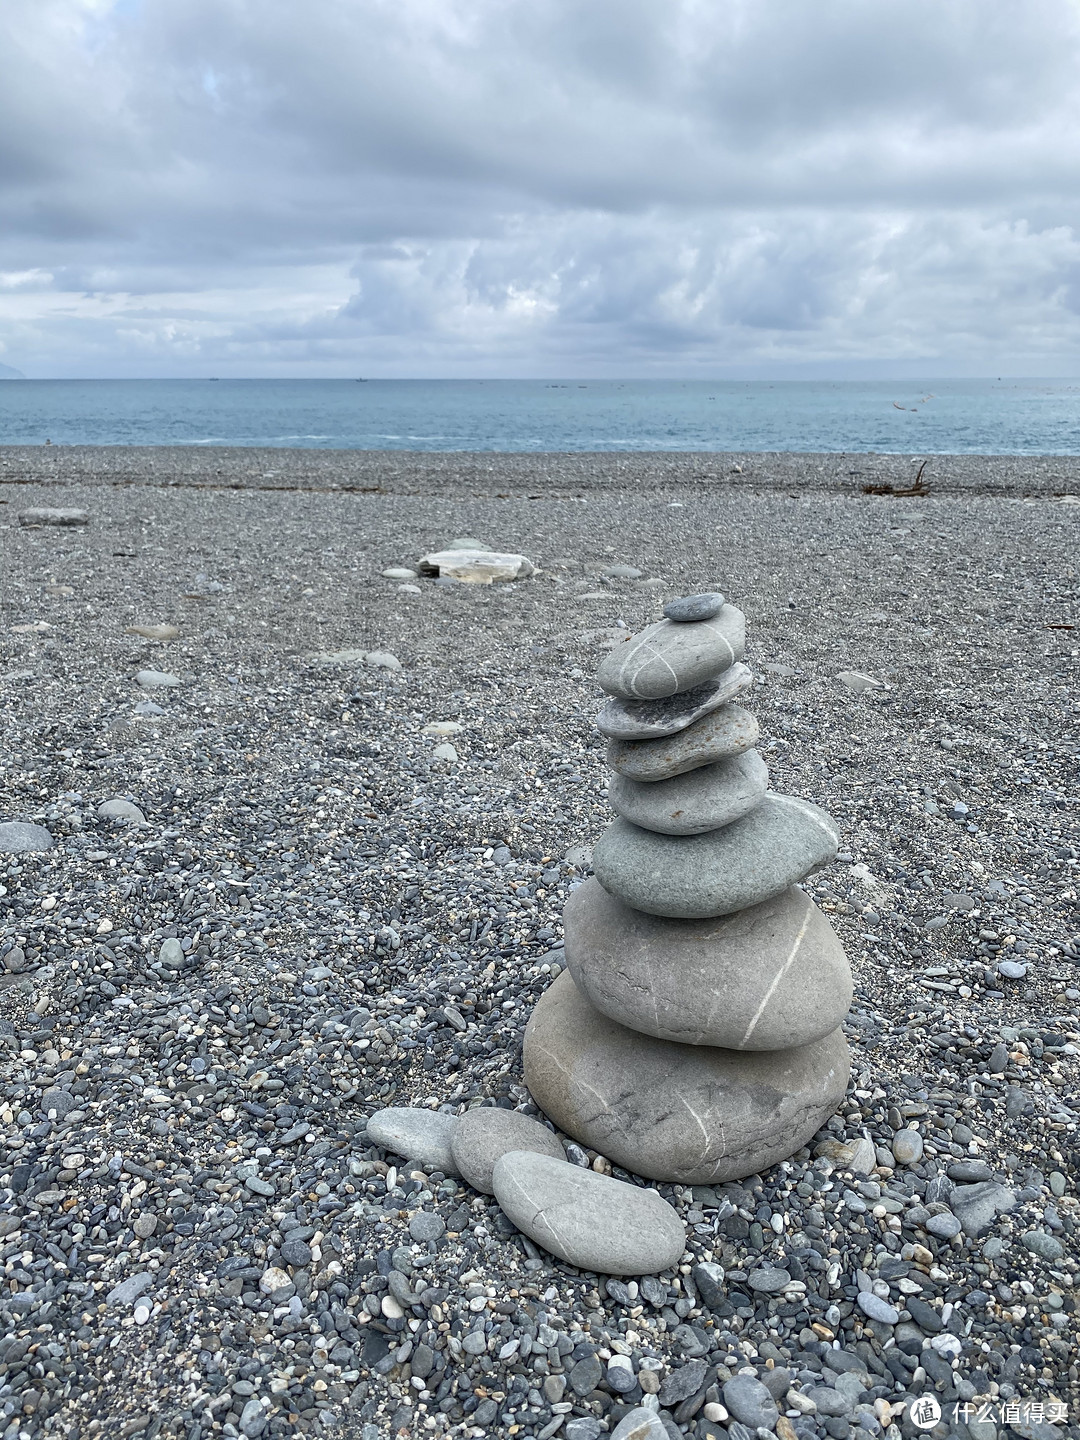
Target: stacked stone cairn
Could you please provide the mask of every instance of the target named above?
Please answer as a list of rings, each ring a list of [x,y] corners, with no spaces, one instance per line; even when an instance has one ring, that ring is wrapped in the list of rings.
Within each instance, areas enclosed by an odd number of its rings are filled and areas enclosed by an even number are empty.
[[[715,1184],[761,1171],[804,1145],[845,1094],[850,1059],[841,1028],[853,991],[840,941],[797,882],[831,861],[839,844],[833,821],[813,804],[770,792],[754,717],[733,702],[753,681],[744,664],[744,616],[715,593],[670,602],[664,620],[610,652],[598,675],[610,697],[598,718],[613,776],[608,795],[619,816],[594,849],[594,877],[574,890],[564,912],[566,968],[545,993],[526,1027],[524,1074],[534,1100],[561,1131],[636,1175],[670,1183]],[[534,1242],[581,1269],[614,1275],[655,1273],[677,1264],[685,1249],[685,1223],[655,1190],[570,1164],[559,1137],[535,1118],[481,1105],[461,1115],[412,1107],[380,1109],[367,1120],[367,1140],[432,1172],[459,1176],[498,1201],[505,1214]],[[418,1239],[439,1233],[436,1217],[416,1216],[409,1229]],[[651,1422],[649,1412],[637,1410],[623,1424]]]
[[[756,749],[758,722],[734,700],[750,687],[743,614],[718,593],[676,599],[666,606],[663,619],[610,651],[599,668],[599,683],[609,696],[596,724],[608,741],[609,799],[618,816],[594,847],[593,874],[570,895],[564,914],[566,969],[546,991],[531,1016],[524,1041],[525,1080],[536,1103],[562,1131],[640,1177],[686,1184],[721,1183],[764,1170],[802,1147],[834,1111],[845,1093],[851,1060],[841,1027],[852,997],[851,973],[837,935],[798,882],[832,861],[840,843],[834,821],[813,803],[769,791],[767,767]]]

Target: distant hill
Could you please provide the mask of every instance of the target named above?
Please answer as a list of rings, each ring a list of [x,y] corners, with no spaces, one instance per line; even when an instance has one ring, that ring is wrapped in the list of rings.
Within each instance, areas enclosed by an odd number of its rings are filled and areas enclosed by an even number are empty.
[[[0,380],[18,380],[27,378],[21,372],[14,368],[0,363]]]

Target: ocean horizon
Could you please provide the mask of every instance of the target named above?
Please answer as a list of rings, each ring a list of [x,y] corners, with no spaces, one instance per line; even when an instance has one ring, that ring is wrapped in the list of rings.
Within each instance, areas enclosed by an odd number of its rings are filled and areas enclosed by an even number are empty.
[[[787,380],[408,380],[210,379],[6,380],[0,385],[0,445],[168,445],[526,453],[589,451],[633,453],[675,451],[1080,455],[1080,379]]]

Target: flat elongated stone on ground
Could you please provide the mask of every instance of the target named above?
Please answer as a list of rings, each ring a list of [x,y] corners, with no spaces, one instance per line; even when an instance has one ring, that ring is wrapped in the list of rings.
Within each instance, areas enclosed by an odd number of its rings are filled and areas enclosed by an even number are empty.
[[[497,1158],[510,1151],[532,1151],[565,1162],[565,1152],[557,1137],[540,1122],[518,1112],[489,1107],[478,1107],[457,1118],[451,1141],[451,1153],[458,1172],[470,1185],[486,1194],[493,1194],[492,1171]]]
[[[593,852],[593,871],[603,887],[633,908],[653,914],[685,919],[724,915],[762,902],[831,862],[840,844],[835,824],[825,812],[807,802],[769,792],[751,813],[721,829],[698,835],[673,837],[645,830],[620,817],[602,834]]]
[[[604,1017],[580,994],[567,970],[545,992],[528,1023],[524,1040],[524,1078],[535,1101],[565,1133],[631,1171],[654,1179],[685,1184],[721,1183],[761,1171],[792,1154],[812,1136],[843,1098],[851,1063],[841,1029],[812,1044],[781,1051],[745,1052],[679,1044],[636,1033]]]
[[[674,1209],[653,1190],[631,1185],[541,1154],[513,1150],[497,1159],[493,1172],[494,1193],[503,1211],[524,1234],[547,1250],[579,1268],[614,1275],[652,1274],[677,1264],[686,1246],[685,1226]]]
[[[565,961],[580,991],[605,1016],[633,1030],[665,1040],[733,1049],[772,1050],[804,1045],[824,1037],[841,1024],[851,1002],[852,978],[844,952],[828,921],[803,891],[795,886],[760,904],[727,916],[695,920],[672,920],[633,910],[590,878],[570,894],[564,910]]]
[[[180,631],[177,626],[170,624],[137,624],[126,628],[124,633],[163,642],[179,637]]]
[[[162,688],[174,688],[182,685],[180,678],[172,674],[151,669],[146,669],[138,671],[135,678],[138,684],[143,688],[149,689]]]
[[[673,735],[685,729],[732,699],[750,686],[753,680],[752,671],[740,663],[736,663],[710,681],[676,695],[658,700],[628,701],[616,697],[608,701],[597,716],[596,725],[601,734],[611,739],[626,740],[647,740]]]
[[[651,783],[638,782],[616,774],[609,783],[608,798],[616,812],[636,825],[654,832],[671,835],[695,835],[726,826],[746,814],[762,801],[768,785],[768,768],[755,750],[668,780]]]
[[[741,658],[745,650],[745,616],[735,606],[725,605],[713,618],[685,623],[665,619],[647,628],[610,652],[601,663],[597,677],[602,688],[609,694],[629,700],[662,698],[694,688],[725,670]]]
[[[608,740],[606,760],[611,769],[631,780],[647,783],[663,781],[748,751],[756,745],[760,733],[758,723],[753,715],[738,705],[727,703],[673,735],[649,740]]]
[[[725,597],[720,592],[705,592],[674,599],[664,606],[664,617],[677,623],[688,623],[711,619],[718,615],[725,604]]]
[[[15,854],[41,852],[51,849],[55,843],[52,834],[43,827],[30,822],[18,821],[0,823],[0,853]]]
[[[57,526],[66,526],[85,525],[89,523],[89,514],[86,510],[74,508],[34,507],[20,511],[18,517],[20,524],[28,526],[38,525]]]
[[[367,1120],[367,1134],[371,1142],[417,1163],[427,1170],[439,1170],[448,1175],[457,1175],[457,1170],[451,1150],[453,1132],[457,1122],[456,1117],[417,1107],[389,1107],[375,1113]]]

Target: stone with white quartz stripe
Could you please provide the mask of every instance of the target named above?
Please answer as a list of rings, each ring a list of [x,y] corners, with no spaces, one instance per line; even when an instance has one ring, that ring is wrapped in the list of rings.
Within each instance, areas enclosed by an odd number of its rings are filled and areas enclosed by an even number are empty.
[[[789,1049],[751,1052],[681,1044],[637,1033],[605,1017],[580,993],[567,970],[545,992],[528,1023],[524,1039],[524,1077],[534,1100],[563,1132],[634,1173],[670,1183],[713,1185],[763,1171],[805,1145],[845,1095],[851,1060],[841,1028],[810,1044]]]
[[[826,812],[805,801],[768,792],[760,805],[730,825],[700,835],[676,836],[657,834],[619,818],[602,834],[593,851],[593,872],[604,888],[635,909],[672,918],[689,919],[723,915],[758,904],[830,863],[839,847],[837,826]]]
[[[662,781],[746,752],[756,745],[760,733],[758,723],[752,714],[738,705],[727,703],[671,736],[641,740],[609,740],[606,754],[607,763],[616,772],[632,780],[649,783]]]
[[[653,1189],[636,1186],[532,1151],[510,1151],[496,1160],[493,1170],[493,1191],[504,1213],[534,1242],[577,1268],[612,1275],[652,1274],[676,1265],[685,1251],[686,1229],[674,1208]]]
[[[643,1034],[686,1044],[753,1050],[771,1050],[806,1045],[823,1037],[841,1025],[852,999],[852,977],[841,943],[826,918],[797,885],[760,904],[724,917],[678,921],[636,911],[608,893],[593,877],[570,893],[564,910],[565,962],[579,990],[604,1016]]]
[[[626,740],[643,740],[674,735],[715,711],[749,687],[753,680],[752,672],[743,664],[735,663],[717,676],[703,684],[669,697],[654,700],[628,701],[617,697],[609,700],[597,716],[596,725],[601,734],[611,739]]]
[[[725,606],[711,619],[685,623],[664,619],[617,646],[605,657],[598,671],[599,684],[608,694],[628,700],[657,699],[694,688],[728,668],[741,658],[745,650],[745,616],[735,606]]]
[[[768,768],[755,750],[673,778],[653,783],[638,782],[617,774],[609,781],[608,798],[612,808],[624,818],[645,829],[668,835],[696,835],[731,824],[761,803],[768,785]]]

